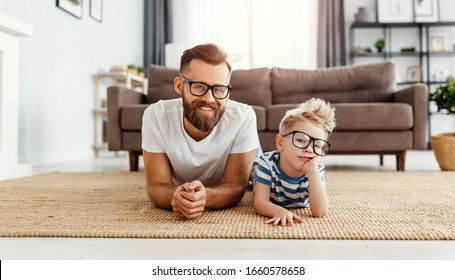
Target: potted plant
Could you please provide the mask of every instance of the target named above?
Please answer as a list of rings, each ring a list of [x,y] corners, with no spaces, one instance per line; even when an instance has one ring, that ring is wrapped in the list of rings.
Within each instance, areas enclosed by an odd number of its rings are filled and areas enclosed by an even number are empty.
[[[375,42],[374,46],[377,48],[378,52],[382,52],[382,51],[385,47],[385,40],[383,39],[379,39]]]
[[[442,170],[448,170],[455,171],[455,133],[444,133],[440,134],[434,135],[431,136],[433,148],[434,153],[439,165]],[[433,101],[437,104],[438,112],[442,111],[450,115],[455,115],[455,82],[452,81],[445,85],[441,85],[436,88],[434,92],[429,94],[429,101]]]

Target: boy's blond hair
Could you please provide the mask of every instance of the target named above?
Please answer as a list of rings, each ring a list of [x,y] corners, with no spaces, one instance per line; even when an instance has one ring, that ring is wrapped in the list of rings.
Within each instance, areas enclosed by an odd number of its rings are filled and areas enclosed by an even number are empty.
[[[290,129],[294,125],[296,121],[307,120],[323,128],[326,133],[326,137],[332,132],[336,125],[335,120],[335,108],[331,107],[330,103],[318,98],[311,98],[294,109],[288,110],[283,118],[280,123],[279,129],[279,133],[282,134],[285,130]]]

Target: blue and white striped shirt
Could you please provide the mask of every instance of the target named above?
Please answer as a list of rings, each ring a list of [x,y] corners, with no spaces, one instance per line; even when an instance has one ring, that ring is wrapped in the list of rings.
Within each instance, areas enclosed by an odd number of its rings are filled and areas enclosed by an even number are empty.
[[[273,203],[286,208],[309,207],[309,191],[308,187],[309,183],[307,176],[297,177],[290,177],[284,173],[280,167],[280,152],[276,150],[276,151],[267,152],[260,156],[258,163],[257,169],[254,170],[253,175],[255,180],[266,185],[270,186],[270,201]],[[319,164],[319,172],[325,189],[325,183],[324,176],[325,168],[323,164]]]

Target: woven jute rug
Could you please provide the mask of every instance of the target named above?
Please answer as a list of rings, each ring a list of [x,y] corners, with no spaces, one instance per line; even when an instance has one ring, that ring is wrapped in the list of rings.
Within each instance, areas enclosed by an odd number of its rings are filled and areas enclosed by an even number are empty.
[[[256,214],[252,206],[252,192],[247,192],[238,206],[230,209],[215,211],[206,211],[203,216],[194,220],[184,220],[176,218],[171,211],[156,208],[149,200],[146,190],[144,173],[53,173],[37,175],[16,180],[0,181],[0,237],[93,237],[116,238],[247,238],[282,239],[367,239],[390,240],[455,240],[455,172],[355,172],[327,171],[326,176],[330,206],[328,215],[323,218],[312,218],[308,209],[299,209],[294,211],[304,218],[304,223],[286,227],[266,225],[265,218]]]

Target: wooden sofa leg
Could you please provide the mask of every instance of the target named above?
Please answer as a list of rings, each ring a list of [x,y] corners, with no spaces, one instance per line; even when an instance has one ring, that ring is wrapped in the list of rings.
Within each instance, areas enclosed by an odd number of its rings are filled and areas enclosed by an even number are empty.
[[[396,154],[396,159],[397,171],[405,171],[405,163],[406,151],[401,151]]]
[[[130,151],[129,152],[129,156],[130,172],[134,172],[133,171],[137,172],[139,168],[139,156],[140,154],[136,152]]]
[[[382,154],[379,155],[380,162],[380,166],[383,166],[384,160],[384,155]]]

